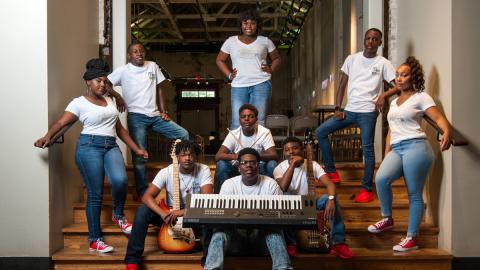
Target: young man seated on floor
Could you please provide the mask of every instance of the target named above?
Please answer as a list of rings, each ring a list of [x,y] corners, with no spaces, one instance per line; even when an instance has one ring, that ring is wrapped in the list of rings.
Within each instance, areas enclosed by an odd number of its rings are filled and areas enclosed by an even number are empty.
[[[224,258],[227,252],[234,255],[258,255],[265,251],[265,244],[269,252],[272,260],[272,269],[293,269],[286,248],[284,237],[281,229],[235,229],[215,228],[209,246],[204,270],[223,269],[224,263]],[[239,167],[240,175],[229,179],[224,182],[220,191],[220,195],[281,195],[282,191],[276,182],[271,178],[267,176],[259,174],[259,162],[261,157],[255,149],[249,148],[244,148],[238,154]]]
[[[175,151],[178,161],[178,172],[181,202],[181,209],[171,211],[165,210],[160,207],[155,199],[162,189],[166,188],[167,198],[167,205],[172,208],[173,202],[173,172],[174,168],[173,164],[161,170],[156,176],[142,198],[144,204],[137,209],[135,216],[131,233],[129,239],[125,258],[126,270],[138,270],[138,266],[141,262],[149,224],[153,224],[161,227],[164,223],[171,224],[175,224],[177,217],[181,217],[185,214],[183,207],[187,193],[200,193],[204,194],[213,193],[213,183],[209,167],[206,165],[196,162],[199,151],[198,147],[195,143],[188,141],[182,141],[176,145]]]
[[[275,148],[275,144],[270,130],[257,123],[258,111],[252,104],[244,104],[239,110],[240,127],[230,131],[222,144],[215,157],[217,162],[216,166],[215,183],[215,193],[219,191],[224,181],[229,178],[238,175],[238,155],[239,151],[245,148],[252,148],[260,153],[259,168],[260,174],[273,177],[273,171],[277,164],[277,154]]]
[[[303,142],[299,139],[295,137],[287,137],[283,143],[283,152],[285,160],[280,163],[274,170],[274,176],[277,182],[284,193],[290,195],[308,195],[308,188],[307,163],[304,157],[304,151]],[[335,197],[335,186],[321,167],[316,161],[312,161],[313,175],[315,182],[315,186],[322,184],[326,186],[327,194],[322,195],[317,201],[317,210],[324,210],[325,218],[331,221],[331,248],[330,253],[340,258],[345,259],[350,258],[354,255],[345,243],[345,227],[338,202]],[[291,256],[295,256],[296,252],[296,245],[295,232],[291,230],[286,230],[286,239],[288,247],[288,251]]]

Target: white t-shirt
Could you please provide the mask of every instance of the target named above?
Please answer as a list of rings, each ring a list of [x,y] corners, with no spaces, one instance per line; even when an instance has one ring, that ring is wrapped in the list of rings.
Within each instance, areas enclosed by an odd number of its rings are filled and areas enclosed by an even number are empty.
[[[390,109],[387,116],[391,134],[390,135],[390,144],[394,144],[404,140],[418,138],[426,138],[426,134],[421,128],[420,124],[426,110],[436,104],[427,93],[421,92],[420,93],[416,93],[411,96],[399,106],[397,104],[398,97],[393,100],[390,105]]]
[[[244,135],[241,127],[238,128],[229,132],[222,145],[229,149],[231,152],[236,153],[245,148],[252,148],[256,150],[260,153],[270,148],[275,146],[274,140],[270,130],[259,124],[257,126],[257,131],[253,135],[249,137]]]
[[[275,46],[269,38],[262,36],[257,36],[256,40],[250,44],[246,44],[240,41],[237,36],[230,36],[224,43],[221,48],[222,52],[229,54],[232,61],[232,69],[237,69],[237,74],[231,83],[232,87],[246,87],[255,85],[270,80],[271,74],[267,72],[263,72],[261,69],[262,64],[267,64],[267,55],[275,50]]]
[[[263,175],[259,175],[256,184],[249,186],[243,184],[241,175],[228,179],[223,183],[219,194],[226,195],[282,195],[283,193],[281,189],[275,180],[267,176]]]
[[[307,168],[306,159],[300,167],[295,167],[291,182],[289,187],[285,194],[294,195],[308,195],[308,187]],[[273,175],[275,179],[279,179],[279,178],[283,177],[289,166],[288,160],[284,160],[284,161],[277,165],[277,166],[274,170]],[[313,169],[313,174],[316,180],[325,174],[324,170],[321,167],[316,161],[312,161]]]
[[[83,125],[83,129],[80,134],[85,134],[116,137],[116,130],[115,128],[119,113],[115,103],[110,97],[104,97],[107,102],[107,106],[105,107],[94,104],[89,101],[83,96],[81,96],[72,100],[68,105],[65,110],[76,115]]]
[[[353,112],[371,112],[375,111],[375,103],[378,97],[380,89],[381,89],[383,80],[389,82],[395,79],[395,70],[390,61],[381,56],[377,56],[372,58],[367,58],[363,56],[363,52],[359,52],[348,56],[341,69],[348,77],[348,84],[347,89],[348,101],[345,110]]]
[[[157,95],[156,86],[166,79],[156,63],[149,61],[145,61],[143,66],[139,67],[129,63],[114,70],[108,77],[109,81],[115,86],[122,86],[122,94],[128,108],[128,112],[132,112],[146,115],[150,117],[159,116],[158,107],[156,101]]]
[[[196,194],[201,193],[201,187],[208,184],[213,184],[210,170],[208,166],[200,163],[196,163],[193,174],[183,174],[179,172],[180,187],[181,199],[181,204],[183,207],[186,197],[187,193]],[[166,188],[167,192],[167,205],[171,207],[173,204],[173,165],[171,164],[163,169],[157,174],[152,182],[153,185],[160,189]]]

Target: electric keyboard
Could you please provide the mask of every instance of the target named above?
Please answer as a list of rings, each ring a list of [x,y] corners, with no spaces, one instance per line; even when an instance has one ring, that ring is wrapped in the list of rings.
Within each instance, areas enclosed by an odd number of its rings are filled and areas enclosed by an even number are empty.
[[[306,229],[311,228],[315,228],[317,223],[316,212],[316,201],[314,196],[288,195],[231,195],[209,194],[187,194],[185,208],[185,213],[183,219],[183,227],[196,227],[204,225],[210,227],[223,227],[227,226],[238,227],[283,227],[302,228]]]

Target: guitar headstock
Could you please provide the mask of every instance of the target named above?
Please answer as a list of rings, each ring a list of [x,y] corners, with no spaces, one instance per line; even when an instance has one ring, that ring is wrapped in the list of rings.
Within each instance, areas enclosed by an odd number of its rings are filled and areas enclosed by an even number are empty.
[[[315,145],[317,144],[317,140],[315,138],[313,134],[313,130],[312,129],[308,129],[305,131],[304,144],[307,145]]]
[[[173,142],[170,154],[170,156],[174,162],[177,161],[176,150],[176,145],[182,141],[179,139],[177,139]]]

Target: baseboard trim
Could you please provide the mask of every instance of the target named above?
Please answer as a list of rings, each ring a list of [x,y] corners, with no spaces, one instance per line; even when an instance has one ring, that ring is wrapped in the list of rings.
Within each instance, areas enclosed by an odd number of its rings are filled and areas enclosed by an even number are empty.
[[[53,265],[50,257],[0,257],[0,269],[17,270],[46,270],[53,269],[52,267]]]
[[[452,270],[476,270],[480,269],[480,257],[454,257],[452,261]]]

